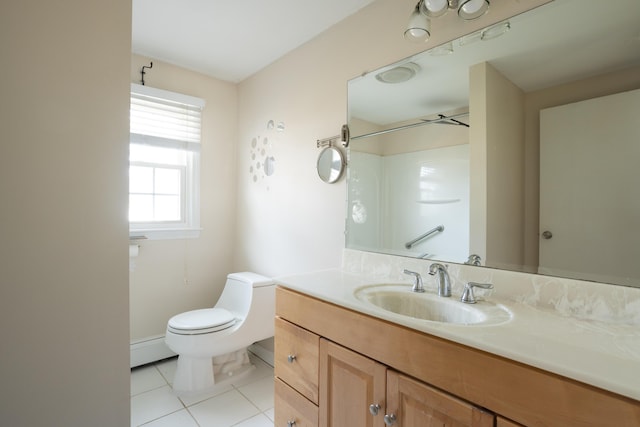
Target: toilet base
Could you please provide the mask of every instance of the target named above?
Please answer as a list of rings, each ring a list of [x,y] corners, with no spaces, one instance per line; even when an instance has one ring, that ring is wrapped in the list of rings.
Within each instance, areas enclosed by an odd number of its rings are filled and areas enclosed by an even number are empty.
[[[247,348],[243,349],[219,356],[204,358],[189,357],[184,355],[179,355],[173,383],[173,392],[179,395],[198,394],[213,388],[214,386],[234,380],[255,369],[249,359]]]

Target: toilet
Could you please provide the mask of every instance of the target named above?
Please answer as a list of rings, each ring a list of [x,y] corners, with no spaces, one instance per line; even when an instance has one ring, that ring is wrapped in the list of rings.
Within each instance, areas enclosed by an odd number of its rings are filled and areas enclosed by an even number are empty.
[[[274,336],[275,296],[275,286],[271,279],[252,272],[229,273],[221,296],[213,308],[198,309],[173,316],[168,322],[165,338],[166,345],[179,356],[173,383],[174,392],[181,395],[201,392],[211,388],[218,382],[229,377],[235,377],[252,369],[247,352],[247,347],[255,342]]]

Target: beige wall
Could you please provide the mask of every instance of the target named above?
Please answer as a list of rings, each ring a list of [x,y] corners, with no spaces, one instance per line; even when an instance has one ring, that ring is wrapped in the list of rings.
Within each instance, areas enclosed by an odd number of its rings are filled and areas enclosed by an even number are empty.
[[[524,93],[488,63],[480,63],[470,68],[470,99],[471,129],[470,134],[471,156],[471,252],[478,254],[490,265],[511,269],[520,267],[523,261],[523,245],[522,230],[523,226],[524,138]]]
[[[167,321],[170,317],[181,312],[214,305],[222,291],[228,273],[233,271],[233,248],[236,244],[235,234],[236,224],[236,180],[237,100],[236,85],[218,80],[153,59],[153,68],[146,70],[145,85],[203,98],[206,102],[202,118],[201,177],[201,233],[199,238],[192,239],[140,241],[139,256],[131,259],[130,285],[131,317],[130,328],[132,341],[164,334]],[[133,55],[131,67],[131,82],[140,83],[140,70],[143,65],[149,65],[149,58]]]
[[[237,266],[269,275],[276,275],[339,266],[344,245],[345,194],[345,179],[334,185],[325,184],[317,178],[315,168],[318,152],[315,141],[320,138],[336,135],[346,119],[347,81],[361,74],[435,46],[454,37],[486,26],[514,13],[516,9],[524,10],[545,1],[532,1],[524,5],[513,2],[492,6],[492,13],[476,21],[462,23],[451,13],[432,23],[433,37],[427,44],[409,44],[402,37],[410,13],[415,6],[415,0],[378,0],[243,82],[239,86],[239,124],[238,157],[239,177]],[[286,130],[277,136],[272,150],[276,159],[276,175],[257,183],[252,182],[250,174],[250,142],[254,137],[265,133],[265,126],[269,119],[286,122]]]
[[[0,145],[0,309],[0,375],[3,393],[0,402],[0,426],[124,426],[129,424],[129,368],[127,250],[127,185],[128,107],[131,18],[131,0],[95,1],[68,0],[64,2],[5,0],[0,15],[0,51],[2,55],[0,119],[2,138]]]

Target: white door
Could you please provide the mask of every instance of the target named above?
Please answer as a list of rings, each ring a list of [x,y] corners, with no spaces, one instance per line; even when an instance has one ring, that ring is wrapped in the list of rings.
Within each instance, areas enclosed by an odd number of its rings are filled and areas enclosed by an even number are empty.
[[[539,273],[625,284],[638,283],[640,276],[640,90],[636,90],[542,110],[540,116],[540,218]]]

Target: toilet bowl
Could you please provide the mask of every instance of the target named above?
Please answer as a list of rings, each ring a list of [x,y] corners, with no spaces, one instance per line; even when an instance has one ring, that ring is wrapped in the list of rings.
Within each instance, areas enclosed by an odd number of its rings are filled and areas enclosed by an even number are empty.
[[[190,311],[173,316],[168,322],[165,338],[166,345],[179,356],[173,383],[174,392],[178,394],[187,394],[201,392],[211,388],[216,384],[216,375],[226,378],[243,372],[251,368],[246,349],[250,344],[274,336],[275,296],[275,287],[272,279],[250,272],[229,274],[221,296],[214,307]]]

